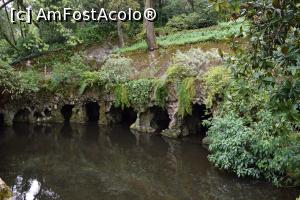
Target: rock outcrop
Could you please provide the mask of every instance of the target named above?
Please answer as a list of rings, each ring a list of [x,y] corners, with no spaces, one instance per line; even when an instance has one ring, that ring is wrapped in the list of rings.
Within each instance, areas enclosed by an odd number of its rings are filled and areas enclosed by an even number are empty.
[[[4,181],[0,178],[0,200],[11,200],[12,198],[12,192],[10,188],[6,185]]]

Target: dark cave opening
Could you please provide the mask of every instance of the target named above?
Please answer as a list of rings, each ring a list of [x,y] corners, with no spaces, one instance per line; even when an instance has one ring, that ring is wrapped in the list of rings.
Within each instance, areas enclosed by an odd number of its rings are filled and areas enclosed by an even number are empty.
[[[0,127],[4,126],[4,114],[2,113],[0,113]]]
[[[194,104],[192,107],[192,114],[184,117],[183,121],[183,125],[186,127],[189,132],[190,135],[198,135],[205,136],[207,131],[206,127],[204,127],[202,123],[204,119],[205,120],[209,118],[209,116],[206,112],[207,110],[205,105],[203,104]]]
[[[110,111],[109,111],[112,123],[120,124],[128,126],[132,125],[136,120],[137,118],[137,114],[134,110],[133,108],[125,108],[123,109],[115,107],[112,107]]]
[[[72,109],[74,108],[74,105],[67,104],[63,106],[61,110],[61,114],[63,115],[65,122],[69,122],[71,118],[73,113]]]
[[[97,122],[99,121],[100,113],[99,111],[100,107],[98,103],[96,102],[89,102],[85,104],[86,113],[87,119],[88,117],[88,122]]]
[[[39,112],[34,112],[34,117],[37,119],[42,118],[44,116]]]
[[[154,116],[151,122],[151,126],[157,130],[159,132],[163,131],[164,130],[168,129],[170,121],[171,121],[168,114],[167,110],[165,110],[162,108],[157,106],[153,106],[155,107],[150,108],[150,110],[154,115]]]
[[[15,123],[25,122],[29,122],[30,112],[28,109],[22,109],[18,111],[15,115],[13,121]]]
[[[46,117],[50,117],[51,115],[51,110],[47,108],[45,110],[44,108],[44,113]]]
[[[134,109],[130,107],[131,108],[126,108],[122,110],[121,111],[121,124],[129,125],[129,126],[133,124],[136,120],[137,118],[137,114],[134,110]]]

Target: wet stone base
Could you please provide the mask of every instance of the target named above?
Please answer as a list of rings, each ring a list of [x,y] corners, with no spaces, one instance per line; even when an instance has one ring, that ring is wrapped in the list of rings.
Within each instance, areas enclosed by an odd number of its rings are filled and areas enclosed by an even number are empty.
[[[101,125],[120,124],[126,124],[135,133],[142,133],[147,134],[158,133],[166,137],[175,138],[187,136],[193,134],[197,134],[202,131],[202,121],[205,117],[205,106],[196,103],[193,107],[193,112],[191,116],[184,117],[184,118],[178,115],[178,103],[176,102],[168,103],[165,109],[154,105],[148,105],[141,109],[131,108],[116,108],[111,101],[104,101],[88,100],[90,101],[78,102],[73,101],[37,106],[28,105],[20,108],[14,107],[7,107],[0,109],[0,126],[11,126],[15,123],[31,123],[35,124],[52,123],[97,123]]]

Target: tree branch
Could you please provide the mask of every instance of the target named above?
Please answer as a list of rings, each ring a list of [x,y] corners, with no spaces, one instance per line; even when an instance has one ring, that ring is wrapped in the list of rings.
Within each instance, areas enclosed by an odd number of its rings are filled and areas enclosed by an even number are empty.
[[[0,10],[7,6],[8,4],[14,1],[15,0],[10,0],[6,2],[0,6]]]

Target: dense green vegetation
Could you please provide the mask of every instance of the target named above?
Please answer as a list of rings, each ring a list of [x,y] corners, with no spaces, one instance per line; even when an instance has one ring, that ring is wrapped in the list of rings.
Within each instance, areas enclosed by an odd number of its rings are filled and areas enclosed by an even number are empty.
[[[202,42],[211,41],[217,41],[226,40],[232,35],[240,33],[240,28],[243,24],[246,31],[248,28],[247,23],[240,21],[235,23],[231,22],[221,23],[216,26],[214,26],[207,28],[195,30],[188,30],[177,32],[175,28],[170,30],[167,26],[165,32],[170,31],[170,34],[163,36],[158,37],[157,40],[158,45],[165,48],[170,46],[179,45],[184,45]],[[147,50],[147,45],[145,41],[141,41],[125,47],[116,50],[116,52],[124,53],[139,50]]]
[[[115,106],[122,108],[128,107],[141,108],[151,101],[164,109],[173,88],[178,102],[178,116],[182,118],[192,113],[192,102],[197,95],[197,87],[204,89],[203,99],[208,111],[212,114],[211,119],[207,120],[209,147],[210,152],[209,159],[213,164],[222,169],[235,172],[239,177],[251,177],[268,180],[277,185],[300,185],[300,83],[299,2],[295,0],[263,0],[247,3],[240,1],[168,0],[158,2],[153,6],[161,13],[155,24],[155,29],[159,36],[156,38],[159,48],[167,48],[171,46],[186,45],[208,41],[230,41],[232,49],[231,54],[215,49],[205,51],[198,49],[191,49],[185,52],[178,51],[172,57],[165,73],[160,76],[143,76],[141,71],[134,68],[133,59],[124,57],[123,53],[150,49],[144,39],[147,29],[137,22],[111,23],[73,23],[69,22],[35,23],[29,25],[11,24],[4,8],[0,10],[0,99],[20,99],[33,95],[36,99],[44,94],[65,96],[76,95],[81,96],[90,91],[95,91],[100,94],[108,93],[113,95]],[[101,7],[119,9],[123,9],[124,5],[131,4],[141,11],[144,7],[144,1],[115,1],[111,3],[104,1],[98,4],[88,0],[84,0],[79,3],[73,0],[59,1],[24,1],[15,2],[11,5],[22,10],[31,4],[34,9],[40,6],[58,10],[76,2],[79,9],[97,8]],[[95,66],[89,63],[80,49],[93,43],[114,42],[118,37],[121,48],[115,48],[112,54],[105,60],[104,64]],[[12,62],[43,54],[47,55],[36,57],[28,67],[25,62],[16,63],[13,67]],[[248,43],[240,45],[239,40],[242,36]]]
[[[216,82],[211,80],[217,79],[218,75],[215,70],[209,71],[205,78],[208,85],[209,93],[207,100],[210,106],[212,101],[218,104],[217,110],[215,110],[214,117],[210,122],[211,126],[207,134],[211,142],[209,147],[211,152],[209,159],[217,166],[224,169],[233,171],[239,176],[249,176],[268,179],[275,184],[299,184],[300,178],[300,138],[299,131],[300,117],[299,113],[300,93],[300,76],[299,65],[300,61],[299,46],[299,5],[294,1],[258,1],[258,2],[246,4],[247,8],[245,15],[253,21],[247,34],[250,39],[251,48],[246,50],[234,45],[235,56],[229,59],[228,68],[218,73],[227,74],[230,69],[230,76],[224,76]],[[220,98],[212,99],[212,95]]]

